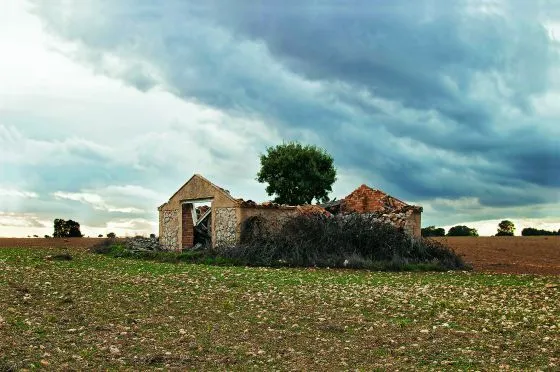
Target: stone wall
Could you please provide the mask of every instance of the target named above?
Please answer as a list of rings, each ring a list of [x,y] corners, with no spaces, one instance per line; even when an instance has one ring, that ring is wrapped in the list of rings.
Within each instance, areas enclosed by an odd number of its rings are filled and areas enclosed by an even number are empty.
[[[420,212],[416,211],[413,209],[407,209],[405,208],[400,210],[389,213],[385,213],[380,215],[376,215],[376,219],[382,222],[388,223],[396,227],[401,229],[405,232],[411,236],[417,237],[421,237],[420,226]]]
[[[287,219],[294,216],[298,214],[297,208],[293,207],[264,208],[262,207],[245,207],[240,209],[240,225],[249,218],[254,217],[259,217],[267,221],[271,226],[275,226],[280,227],[285,223]]]
[[[181,210],[164,210],[160,212],[160,242],[164,250],[171,250],[175,251],[181,249],[179,240],[180,234],[180,220]]]
[[[214,223],[215,233],[215,246],[222,246],[237,243],[238,235],[238,223],[236,211],[236,208],[216,208],[215,213],[215,219]]]

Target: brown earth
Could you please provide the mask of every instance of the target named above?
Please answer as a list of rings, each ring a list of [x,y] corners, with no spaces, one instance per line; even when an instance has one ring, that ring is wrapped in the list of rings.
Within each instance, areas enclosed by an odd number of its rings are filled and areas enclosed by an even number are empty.
[[[514,237],[455,237],[433,238],[451,247],[467,261],[473,265],[475,271],[499,273],[555,274],[560,275],[560,236],[523,237],[518,236]]]
[[[80,249],[86,249],[103,240],[103,238],[27,238],[0,238],[0,248],[13,248],[17,247],[38,248],[57,248]]]
[[[455,250],[459,254],[479,272],[508,273],[539,274],[560,275],[560,237],[556,236],[542,237],[454,237],[432,238],[444,243]],[[87,249],[103,239],[98,238],[71,238],[67,239],[21,238],[0,238],[0,247],[22,247],[43,248],[48,247],[74,249]]]

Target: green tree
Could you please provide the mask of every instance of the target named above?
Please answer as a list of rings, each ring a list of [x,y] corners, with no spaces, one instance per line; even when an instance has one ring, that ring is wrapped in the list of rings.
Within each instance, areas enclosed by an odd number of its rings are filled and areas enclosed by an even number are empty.
[[[107,234],[107,238],[111,239],[115,239],[116,238],[116,234],[113,232],[111,232]]]
[[[429,226],[421,229],[421,235],[424,237],[432,237],[445,236],[445,229],[441,228],[437,228],[434,226]]]
[[[478,236],[478,233],[476,229],[467,227],[468,226],[461,225],[457,225],[459,226],[454,226],[450,228],[447,234],[447,236],[474,236],[474,237]]]
[[[514,223],[508,220],[503,220],[498,224],[498,228],[496,236],[513,236],[514,234],[515,228]]]
[[[304,146],[295,142],[288,143],[267,148],[266,153],[260,156],[261,168],[257,175],[257,180],[262,183],[268,183],[266,190],[269,195],[276,195],[274,202],[293,205],[311,204],[314,199],[319,202],[325,202],[329,200],[328,194],[332,189],[332,185],[336,180],[336,170],[333,164],[333,159],[326,151],[315,146],[309,145]]]
[[[56,219],[54,221],[54,230],[53,237],[58,238],[79,237],[83,237],[80,231],[80,224],[77,222],[72,220]]]

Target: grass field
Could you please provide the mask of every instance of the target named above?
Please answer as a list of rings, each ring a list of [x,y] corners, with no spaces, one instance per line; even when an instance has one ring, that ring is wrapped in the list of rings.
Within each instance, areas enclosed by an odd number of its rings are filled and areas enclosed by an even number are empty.
[[[79,250],[71,251],[73,260],[55,260],[58,248],[1,248],[0,256],[0,371],[12,368],[82,369],[144,369],[160,367],[170,369],[293,370],[390,369],[497,369],[501,368],[558,370],[560,366],[560,277],[477,273],[382,273],[362,271],[225,267],[182,264],[167,264],[136,260],[116,259]]]

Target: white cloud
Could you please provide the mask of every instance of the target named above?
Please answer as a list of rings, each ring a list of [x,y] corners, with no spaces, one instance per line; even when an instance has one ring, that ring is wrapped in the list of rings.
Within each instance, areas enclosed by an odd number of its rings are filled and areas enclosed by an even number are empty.
[[[26,198],[26,199],[33,198],[38,198],[39,196],[36,192],[26,191],[14,189],[2,188],[0,186],[0,197],[5,197]]]
[[[0,227],[37,228],[45,227],[47,223],[46,221],[42,220],[37,216],[31,213],[8,213],[0,211]]]
[[[110,212],[129,213],[141,213],[145,211],[134,207],[119,207],[108,204],[100,195],[86,192],[74,193],[64,192],[58,191],[52,194],[56,199],[63,199],[75,201],[90,205],[96,210],[106,211]]]

